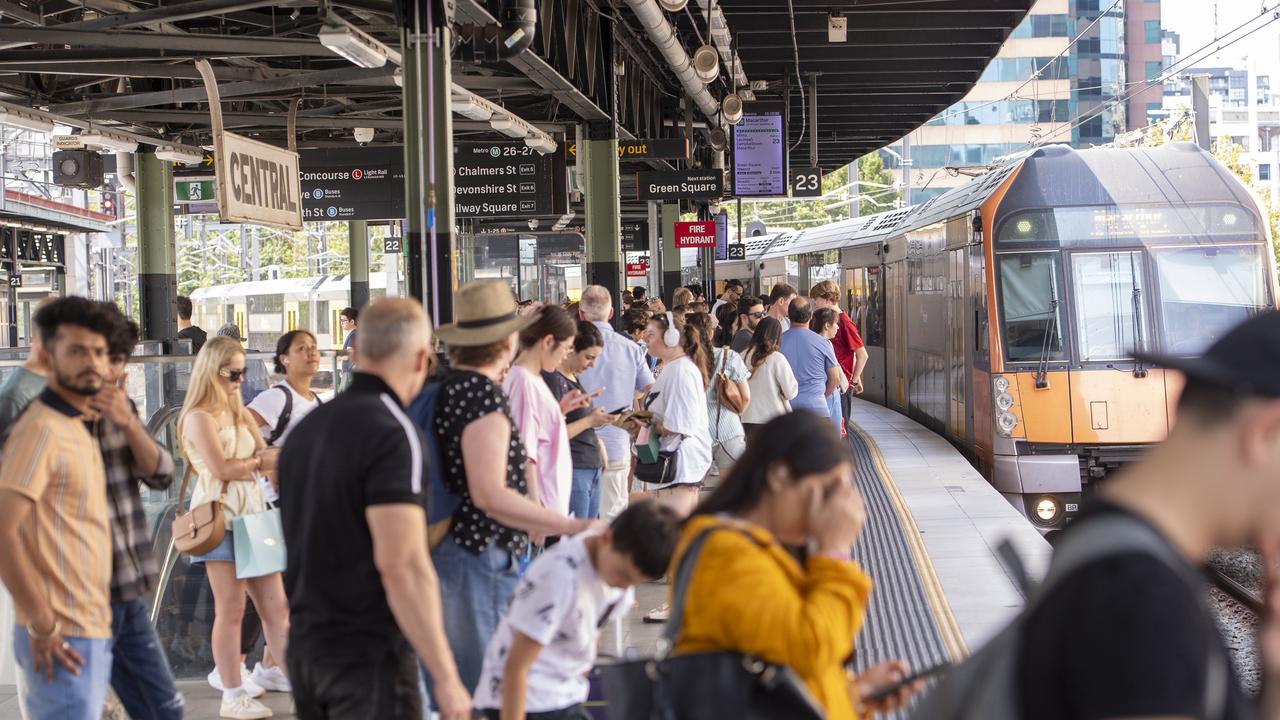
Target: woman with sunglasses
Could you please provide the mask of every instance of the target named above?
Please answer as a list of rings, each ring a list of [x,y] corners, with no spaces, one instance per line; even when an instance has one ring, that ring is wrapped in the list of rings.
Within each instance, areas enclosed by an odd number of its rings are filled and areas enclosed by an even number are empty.
[[[264,511],[265,505],[257,475],[274,473],[278,451],[268,449],[257,429],[257,422],[243,405],[239,391],[246,369],[244,352],[237,341],[221,336],[209,340],[196,358],[178,426],[182,449],[196,477],[191,498],[191,508],[207,502],[221,502],[227,530],[221,545],[191,561],[204,563],[214,598],[214,618],[211,644],[215,664],[224,688],[219,717],[241,720],[271,717],[271,710],[253,698],[241,671],[240,640],[246,593],[251,597],[265,628],[268,644],[280,665],[284,667],[288,629],[288,607],[280,573],[246,579],[236,579],[232,518]]]

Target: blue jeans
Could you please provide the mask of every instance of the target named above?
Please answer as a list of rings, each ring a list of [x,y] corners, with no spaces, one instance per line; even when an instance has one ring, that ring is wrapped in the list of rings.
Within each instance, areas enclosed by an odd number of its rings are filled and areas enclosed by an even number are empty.
[[[507,610],[519,578],[518,561],[508,550],[498,548],[492,544],[478,555],[462,549],[450,535],[431,554],[439,581],[445,629],[462,681],[468,691],[474,693],[478,683],[487,646]]]
[[[173,675],[154,628],[149,619],[147,604],[140,599],[112,604],[113,655],[111,685],[132,720],[170,719],[181,720],[184,713],[184,699],[175,686]]]
[[[838,391],[827,397],[827,403],[828,415],[839,433],[843,433],[843,418],[841,393]]]
[[[23,678],[19,700],[29,720],[100,720],[107,692],[112,664],[111,639],[63,638],[85,661],[77,676],[55,663],[52,682],[46,682],[44,675],[35,673],[32,654],[25,626],[17,625],[14,631],[13,643],[16,659]]]
[[[572,487],[569,510],[573,517],[581,519],[596,519],[599,515],[601,488],[602,468],[576,468],[572,469]]]

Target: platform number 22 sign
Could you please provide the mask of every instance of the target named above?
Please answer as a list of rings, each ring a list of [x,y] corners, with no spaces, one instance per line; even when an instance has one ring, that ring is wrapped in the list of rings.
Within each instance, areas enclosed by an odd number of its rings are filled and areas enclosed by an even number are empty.
[[[791,197],[819,197],[822,193],[821,187],[822,183],[822,168],[794,168],[790,170]]]

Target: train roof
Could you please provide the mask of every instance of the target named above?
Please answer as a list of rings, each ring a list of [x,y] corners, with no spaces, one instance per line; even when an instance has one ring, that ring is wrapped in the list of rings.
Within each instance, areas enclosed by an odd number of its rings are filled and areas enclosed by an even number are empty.
[[[1155,148],[1095,149],[1077,151],[1065,145],[1053,145],[1014,153],[986,173],[918,205],[842,221],[777,236],[769,242],[747,242],[747,260],[755,261],[882,242],[892,236],[978,209],[1015,170],[1019,175],[1000,204],[1004,207],[1016,208],[1157,203],[1237,203],[1254,208],[1253,200],[1242,183],[1210,153],[1190,143],[1175,143]]]
[[[216,285],[198,289],[189,294],[193,301],[219,299],[231,296],[268,295],[283,294],[308,294],[314,292],[338,291],[347,292],[350,288],[350,275],[322,275],[297,278],[287,278]],[[384,272],[370,272],[370,289],[381,289],[386,287],[386,278]]]

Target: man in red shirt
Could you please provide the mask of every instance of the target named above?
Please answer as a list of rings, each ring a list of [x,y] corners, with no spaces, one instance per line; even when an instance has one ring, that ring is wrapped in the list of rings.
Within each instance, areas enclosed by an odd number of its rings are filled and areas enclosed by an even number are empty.
[[[838,312],[838,330],[832,342],[837,361],[849,381],[850,390],[843,398],[844,418],[849,419],[851,395],[863,393],[862,374],[868,359],[868,354],[864,346],[864,342],[855,324],[848,315],[841,310],[839,304],[840,294],[838,286],[832,281],[824,280],[814,285],[809,292],[815,309],[832,308]]]

